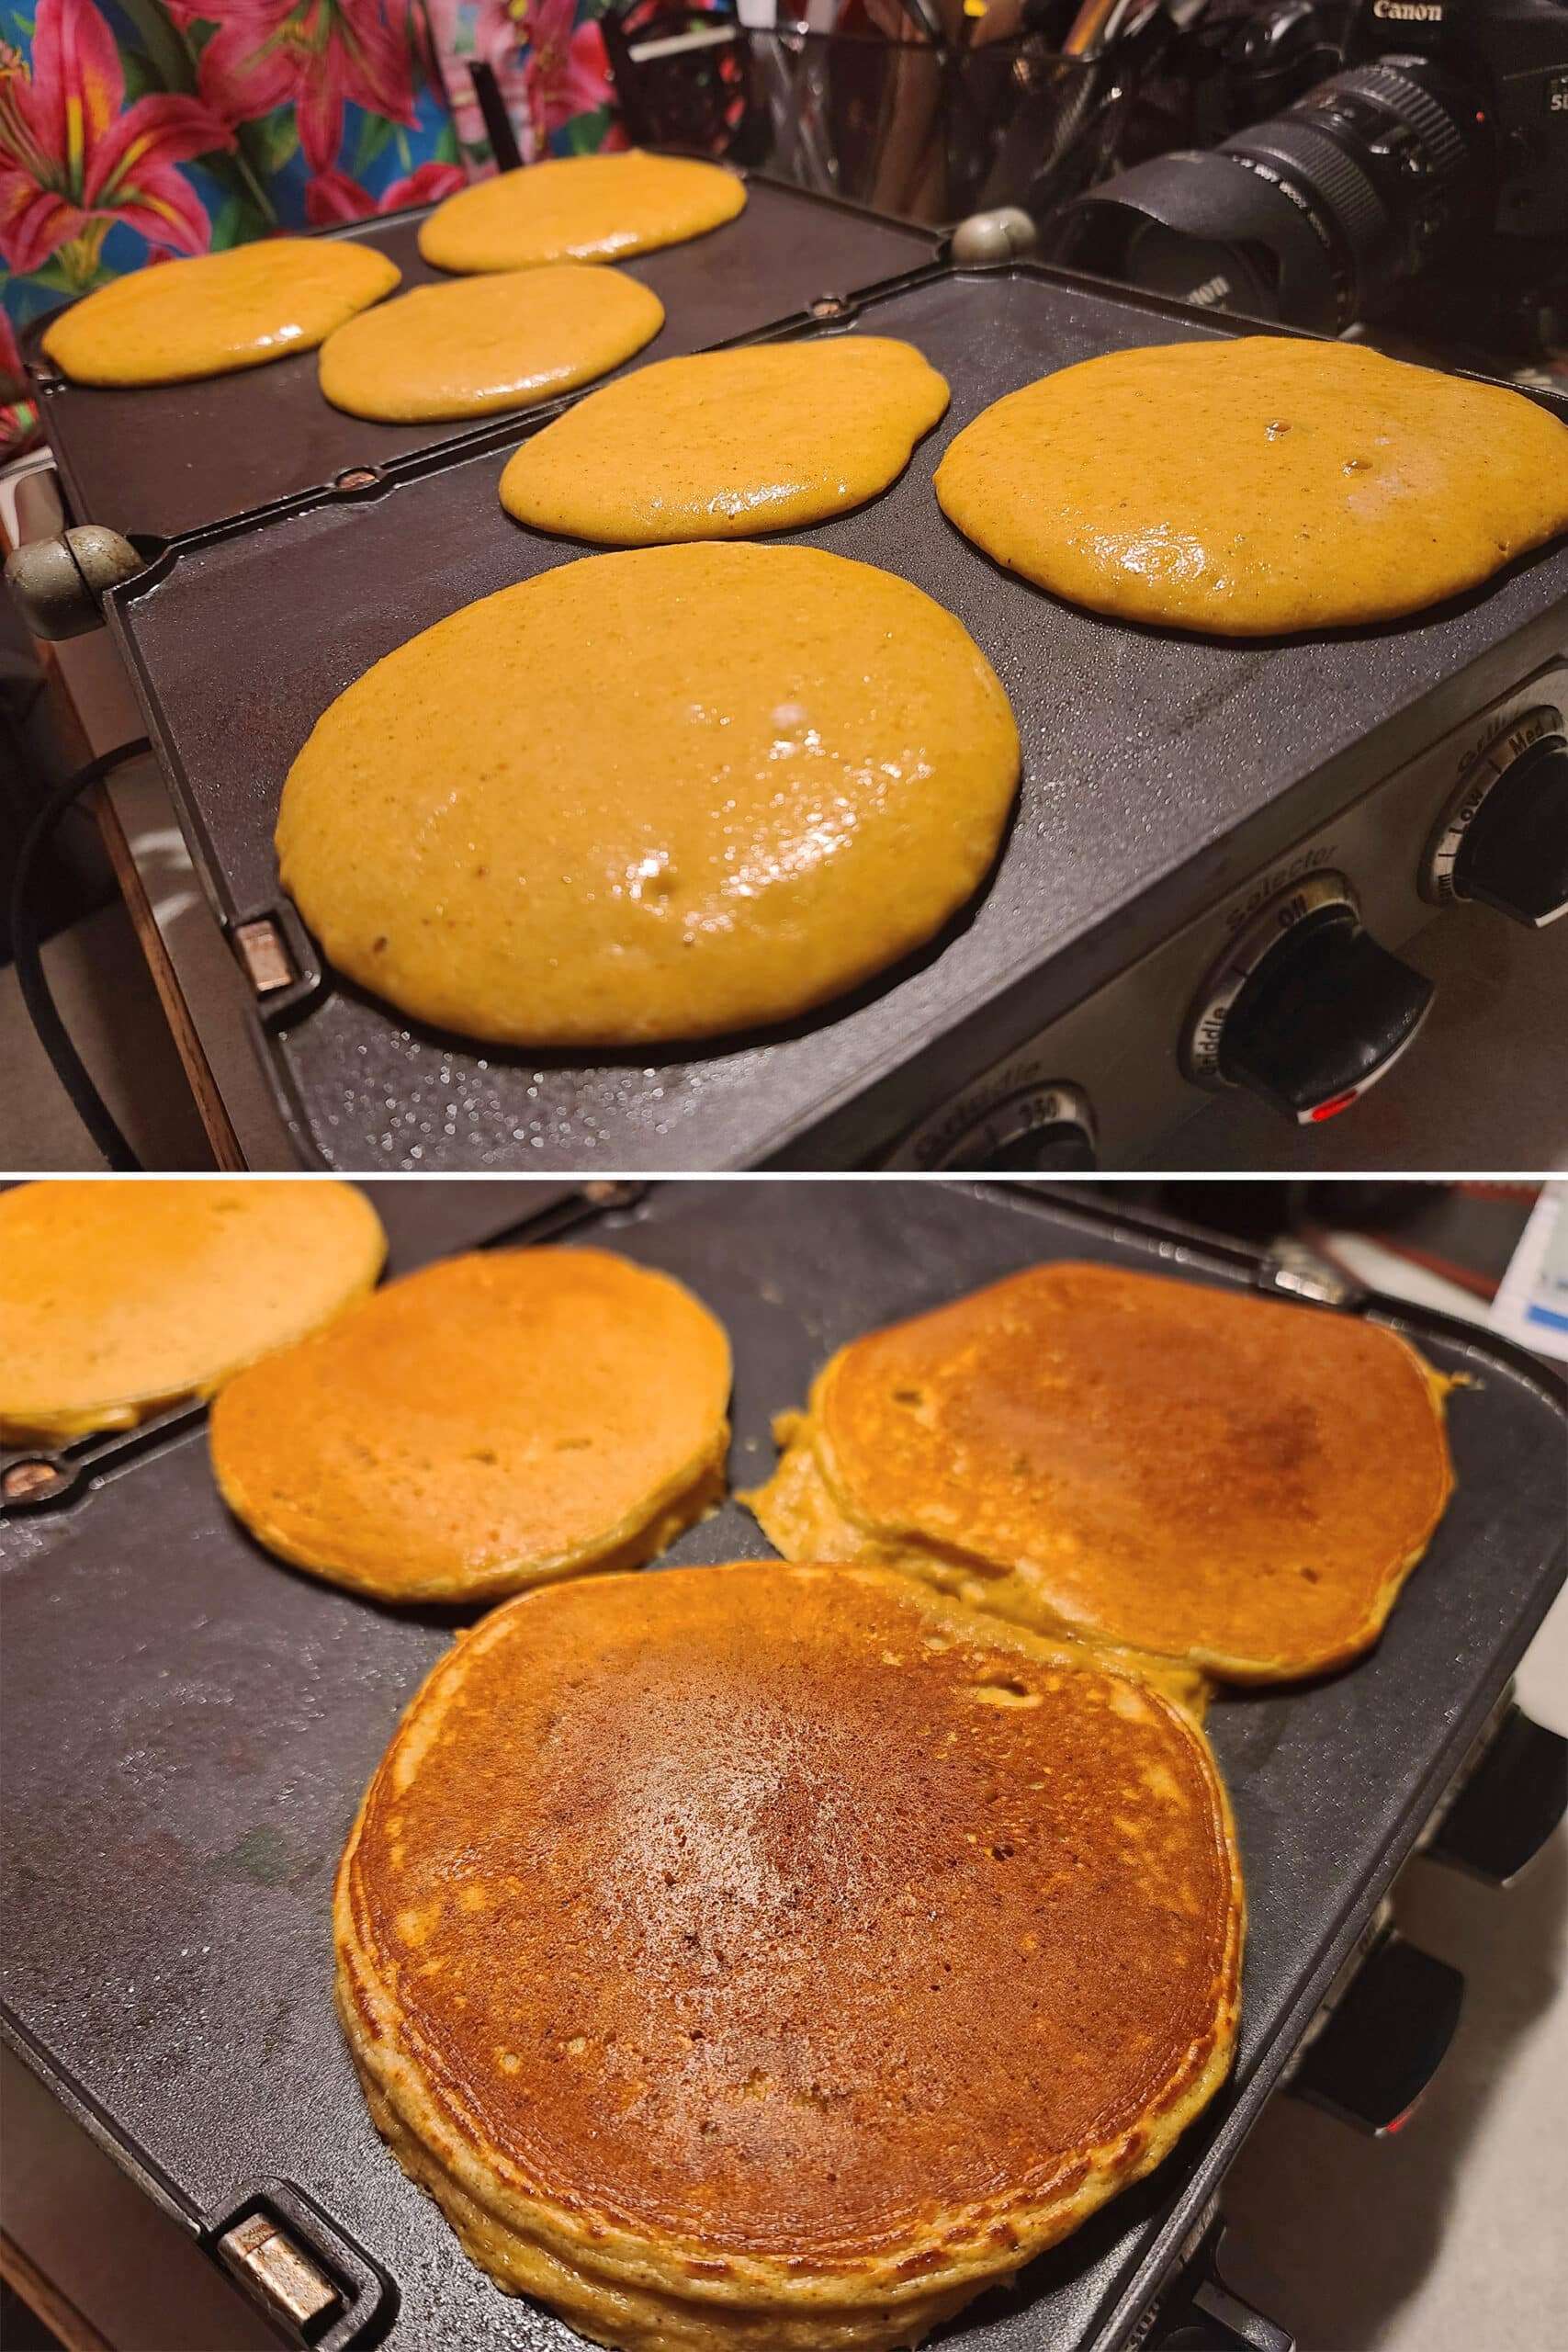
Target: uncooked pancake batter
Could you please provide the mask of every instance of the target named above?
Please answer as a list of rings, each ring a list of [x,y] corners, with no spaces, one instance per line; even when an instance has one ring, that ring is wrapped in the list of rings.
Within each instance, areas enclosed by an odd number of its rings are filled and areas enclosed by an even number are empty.
[[[276,238],[139,270],[96,290],[62,313],[42,339],[46,355],[73,380],[114,387],[172,383],[242,370],[315,347],[353,315],[381,300],[400,281],[400,272],[384,254],[350,240]]]
[[[337,329],[321,350],[320,377],[322,393],[337,407],[362,417],[387,421],[435,421],[516,409],[545,401],[607,373],[650,342],[664,322],[663,305],[649,289],[615,269],[568,264],[415,288]]]
[[[946,411],[949,387],[911,345],[887,338],[845,335],[660,361],[588,398],[523,445],[508,463],[500,484],[502,503],[518,520],[547,531],[612,545],[642,545],[692,538],[741,537],[817,522],[874,497],[900,474],[916,442]]]
[[[1113,616],[1215,634],[1246,636],[1364,625],[1416,611],[1473,586],[1568,526],[1568,426],[1523,394],[1394,361],[1361,346],[1281,335],[1182,342],[1107,355],[1062,370],[998,401],[954,439],[934,478],[938,499],[950,519],[997,560],[1065,598]]]
[[[472,185],[440,204],[420,230],[419,251],[432,266],[462,273],[516,269],[565,259],[611,260],[679,243],[706,232],[741,213],[747,199],[741,178],[710,163],[636,152],[548,160]]]
[[[1017,786],[1018,734],[998,678],[957,620],[901,578],[811,548],[705,544],[589,557],[459,610],[378,663],[326,711],[288,774],[276,833],[282,879],[338,970],[416,1017],[470,1035],[531,1045],[600,1046],[712,1035],[788,1018],[842,992],[923,943],[972,895],[991,865]]]

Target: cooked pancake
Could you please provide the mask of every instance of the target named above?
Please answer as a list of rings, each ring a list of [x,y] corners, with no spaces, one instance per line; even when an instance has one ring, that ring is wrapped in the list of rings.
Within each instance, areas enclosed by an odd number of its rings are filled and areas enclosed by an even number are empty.
[[[995,673],[956,620],[901,578],[812,549],[700,544],[600,556],[566,565],[469,605],[388,656],[338,698],[317,726],[286,781],[276,836],[283,881],[337,968],[410,1014],[474,1036],[531,1046],[606,1046],[712,1035],[786,1018],[841,993],[922,943],[971,896],[991,863],[1017,784],[1018,736]]]
[[[1113,353],[1066,368],[998,401],[954,439],[935,475],[936,495],[950,519],[995,560],[1066,599],[1118,617],[1221,635],[1256,635],[1364,625],[1412,613],[1473,586],[1568,526],[1568,427],[1522,394],[1392,360],[1364,347],[1277,335],[1175,344]]]
[[[946,412],[948,386],[911,345],[886,338],[846,336],[712,353],[659,362],[590,397],[521,446],[502,474],[501,501],[525,525],[591,541],[624,545],[749,537],[819,521],[874,497],[902,472],[916,441]]]
[[[475,184],[443,201],[423,223],[418,239],[421,254],[432,266],[460,273],[506,271],[563,260],[615,260],[694,238],[740,214],[746,205],[746,186],[737,175],[712,164],[637,152],[549,160]]]
[[[772,1540],[789,1556],[860,1555],[924,1577],[1005,1617],[1156,1654],[1242,1682],[1296,1678],[1345,1663],[1375,1641],[1405,1577],[1423,1554],[1452,1488],[1441,1401],[1447,1385],[1398,1335],[1366,1321],[1095,1266],[1061,1264],[1037,1268],[841,1349],[814,1385],[809,1417],[782,1425],[786,1455],[772,1483],[748,1500]]]
[[[357,415],[385,421],[436,421],[524,408],[601,377],[641,349],[663,324],[663,306],[649,289],[615,269],[568,265],[419,288],[347,322],[329,337],[320,356],[321,390],[334,406]]]
[[[748,1563],[557,1586],[492,1613],[427,1679],[372,1782],[340,1868],[336,1904],[339,2011],[378,2123],[404,2167],[436,2197],[469,2254],[510,2290],[538,2296],[590,2337],[634,2352],[874,2352],[910,2343],[1156,2165],[1226,2074],[1237,2010],[1243,1896],[1227,1804],[1202,1734],[1156,1691],[880,1571]]]
[[[0,1195],[0,1433],[11,1440],[61,1442],[98,1430],[128,1429],[175,1401],[209,1395],[239,1368],[320,1325],[375,1283],[385,1257],[385,1236],[369,1203],[353,1187],[331,1181],[129,1181],[38,1182]]]
[[[227,1503],[274,1553],[328,1579],[395,1601],[465,1600],[502,1595],[579,1570],[640,1566],[722,1496],[730,1357],[724,1329],[679,1283],[600,1250],[538,1249],[454,1258],[393,1283],[318,1333],[243,1373],[220,1396],[211,1419],[212,1465]]]
[[[354,314],[380,300],[400,281],[400,272],[387,256],[363,244],[337,240],[277,238],[136,271],[94,291],[62,313],[45,334],[42,346],[50,358],[76,381],[112,386],[167,384],[250,368],[316,346]]]

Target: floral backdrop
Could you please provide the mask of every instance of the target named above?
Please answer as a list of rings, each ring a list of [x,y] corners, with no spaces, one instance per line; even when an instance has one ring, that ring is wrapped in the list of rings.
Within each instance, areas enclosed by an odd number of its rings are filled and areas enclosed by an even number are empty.
[[[607,0],[429,0],[429,13],[464,157],[475,177],[491,167],[490,152],[468,68],[478,60],[491,64],[516,132],[525,163],[626,145],[616,116],[601,26]]]
[[[0,261],[6,272],[0,318],[0,456],[17,447],[29,425],[15,337],[35,316],[130,269],[288,231],[331,225],[440,198],[492,166],[466,65],[480,56],[495,66],[526,160],[619,143],[599,21],[606,0],[0,0]]]

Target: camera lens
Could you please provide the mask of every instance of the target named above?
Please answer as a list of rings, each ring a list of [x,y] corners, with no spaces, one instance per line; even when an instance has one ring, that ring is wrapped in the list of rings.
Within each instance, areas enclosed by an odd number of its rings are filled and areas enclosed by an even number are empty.
[[[1469,203],[1479,204],[1489,164],[1472,100],[1424,59],[1397,57],[1350,69],[1328,79],[1280,115],[1238,133],[1213,151],[1169,153],[1090,190],[1063,215],[1050,242],[1054,259],[1186,300],[1333,333],[1371,311],[1386,288],[1410,276]]]

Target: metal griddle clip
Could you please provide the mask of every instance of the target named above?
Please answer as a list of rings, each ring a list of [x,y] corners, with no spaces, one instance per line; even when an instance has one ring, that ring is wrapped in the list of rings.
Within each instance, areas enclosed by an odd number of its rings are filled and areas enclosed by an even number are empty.
[[[1359,1312],[1370,1295],[1363,1288],[1305,1245],[1290,1238],[1280,1238],[1259,1263],[1256,1276],[1257,1287],[1321,1305]]]
[[[397,2291],[391,2280],[325,2211],[292,2182],[268,2177],[247,2185],[234,2200],[203,2223],[204,2242],[249,2298],[290,2341],[316,2352],[344,2352],[374,2343],[385,2333],[397,2311]]]
[[[281,901],[228,920],[224,927],[231,945],[254,995],[257,1013],[264,1026],[270,1030],[283,1027],[314,1001],[324,986],[324,970],[313,944],[290,902]]]

